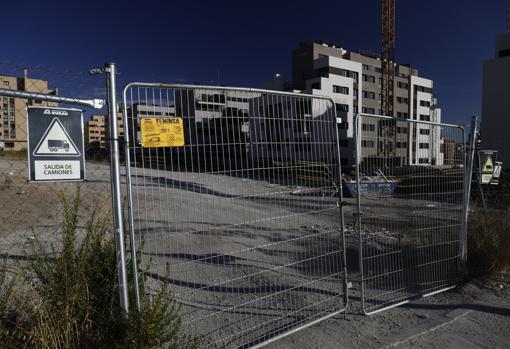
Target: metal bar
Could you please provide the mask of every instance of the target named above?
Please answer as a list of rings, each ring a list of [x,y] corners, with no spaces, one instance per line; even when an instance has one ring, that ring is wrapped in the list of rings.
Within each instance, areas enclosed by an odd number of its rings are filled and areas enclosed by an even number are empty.
[[[465,159],[466,167],[465,185],[464,206],[464,223],[462,240],[463,240],[462,258],[462,262],[465,272],[465,266],[467,262],[467,230],[469,210],[469,204],[473,169],[477,135],[478,129],[478,118],[475,116],[473,116],[471,122],[470,134],[469,143],[467,146]],[[464,135],[464,144],[466,144],[465,139],[465,132]]]
[[[134,231],[133,202],[132,190],[131,167],[130,142],[129,127],[127,104],[127,90],[123,88],[123,109],[124,135],[125,162],[127,199],[128,211],[128,226],[130,238],[131,252],[131,259],[134,287],[136,307],[139,312],[141,311],[140,293],[137,260],[137,248]]]
[[[112,191],[113,216],[116,233],[116,239],[119,268],[119,286],[120,304],[126,316],[129,308],[128,300],[128,293],[125,254],[124,232],[123,223],[121,190],[120,161],[118,132],[117,115],[116,90],[116,68],[114,63],[107,63],[105,66],[105,72],[107,77],[108,97],[109,122],[110,132],[111,169]]]
[[[439,126],[451,127],[456,128],[463,129],[463,125],[458,125],[445,123],[441,123],[425,121],[417,120],[410,119],[400,120],[397,118],[390,116],[386,116],[374,114],[362,113],[357,114],[359,115],[368,117],[372,117],[380,119],[390,119],[398,121],[404,121],[408,123],[421,124]]]
[[[21,98],[28,99],[34,99],[51,102],[64,103],[80,105],[88,106],[96,109],[100,109],[104,107],[104,100],[100,99],[85,100],[81,99],[70,98],[39,93],[34,93],[14,90],[8,89],[0,88],[0,94],[1,96]]]
[[[202,89],[223,91],[227,91],[234,90],[242,92],[267,93],[278,95],[290,96],[303,97],[307,97],[305,96],[331,101],[334,106],[334,101],[331,97],[316,95],[312,95],[300,93],[293,92],[279,91],[263,89],[252,88],[234,87],[216,86],[202,85],[182,84],[164,83],[153,83],[133,82],[126,85],[125,88],[126,89],[137,86],[149,87],[153,88],[188,89]]]

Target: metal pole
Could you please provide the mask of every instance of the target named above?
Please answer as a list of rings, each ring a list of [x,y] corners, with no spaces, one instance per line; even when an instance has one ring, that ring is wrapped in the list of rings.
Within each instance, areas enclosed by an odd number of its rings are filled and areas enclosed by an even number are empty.
[[[107,78],[108,101],[110,136],[111,172],[112,198],[114,226],[116,234],[116,238],[119,278],[119,286],[120,304],[126,316],[128,312],[128,293],[125,254],[124,234],[122,208],[121,189],[120,164],[117,117],[116,90],[116,68],[114,63],[107,63],[104,68]]]
[[[467,259],[467,227],[468,223],[469,203],[474,159],[475,145],[477,132],[477,117],[473,115],[472,119],[471,124],[469,141],[467,145],[466,154],[466,173],[465,184],[464,207],[464,221],[463,238],[462,236],[463,244],[462,259],[463,265],[466,265]]]
[[[0,96],[28,99],[33,99],[51,102],[73,104],[87,106],[97,109],[101,109],[104,105],[104,100],[100,99],[95,99],[87,100],[71,98],[58,96],[39,93],[26,92],[22,91],[0,88]]]
[[[134,233],[134,223],[133,206],[131,174],[130,147],[130,137],[129,133],[131,132],[128,118],[127,99],[128,86],[123,91],[123,111],[124,125],[125,159],[126,181],[128,205],[128,226],[130,238],[131,252],[131,257],[133,277],[135,297],[136,307],[139,312],[141,311],[140,295],[138,273],[137,260],[136,241]]]

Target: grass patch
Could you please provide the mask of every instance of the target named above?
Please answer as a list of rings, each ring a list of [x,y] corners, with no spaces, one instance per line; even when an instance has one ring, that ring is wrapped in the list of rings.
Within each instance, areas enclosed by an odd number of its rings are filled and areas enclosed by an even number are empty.
[[[81,203],[79,188],[72,199],[63,192],[61,196],[63,220],[58,248],[48,248],[36,240],[33,246],[32,255],[36,257],[30,260],[23,276],[32,281],[24,286],[28,291],[25,296],[21,295],[13,297],[14,281],[6,279],[5,273],[0,275],[0,340],[9,347],[24,348],[127,348],[192,348],[196,346],[194,339],[181,334],[181,320],[179,314],[179,307],[170,291],[164,286],[149,300],[148,296],[142,297],[143,311],[139,313],[133,309],[127,318],[123,316],[120,304],[115,242],[113,236],[104,233],[110,225],[110,211],[99,208],[92,212],[85,227],[79,227],[79,214]],[[132,305],[134,304],[132,277],[130,277],[129,291]]]
[[[8,160],[27,160],[28,157],[26,148],[21,150],[13,150],[3,151],[0,156],[1,159]]]
[[[482,208],[474,208],[469,217],[468,230],[468,266],[469,274],[474,277],[492,275],[501,272],[510,272],[510,213],[504,210],[489,210],[485,213]]]

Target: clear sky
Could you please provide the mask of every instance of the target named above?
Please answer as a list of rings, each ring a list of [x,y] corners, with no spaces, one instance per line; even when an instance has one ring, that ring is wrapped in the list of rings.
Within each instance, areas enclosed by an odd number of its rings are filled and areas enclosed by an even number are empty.
[[[0,59],[27,65],[87,70],[108,61],[117,62],[122,81],[161,81],[211,84],[219,82],[224,85],[259,87],[270,81],[275,73],[280,73],[290,80],[291,51],[300,41],[323,40],[341,44],[348,50],[379,51],[379,0],[335,1],[280,1],[276,0],[242,1],[145,0],[112,2],[104,0],[74,1],[52,1],[27,0],[23,1],[3,1],[2,6],[2,47]],[[494,56],[495,37],[505,31],[507,0],[397,0],[397,60],[401,63],[408,63],[419,69],[421,75],[434,80],[436,94],[443,109],[443,121],[468,123],[470,116],[481,112],[482,61]]]

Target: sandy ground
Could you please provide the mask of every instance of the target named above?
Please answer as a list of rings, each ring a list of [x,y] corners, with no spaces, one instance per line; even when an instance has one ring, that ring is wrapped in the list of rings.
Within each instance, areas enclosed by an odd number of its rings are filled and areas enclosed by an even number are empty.
[[[134,230],[139,243],[143,242],[141,267],[147,271],[149,291],[155,286],[157,280],[169,283],[182,307],[183,323],[188,332],[201,338],[203,347],[235,347],[245,344],[254,344],[268,334],[274,335],[344,308],[344,271],[342,263],[342,241],[340,233],[339,209],[331,188],[304,189],[297,182],[267,181],[254,172],[247,176],[215,175],[136,168],[133,172],[133,184],[135,219]],[[340,315],[271,344],[269,348],[375,348],[387,346],[408,347],[470,347],[507,347],[509,287],[505,280],[494,286],[474,282],[454,290],[395,308],[370,317],[359,315],[359,291],[356,249],[357,240],[352,227],[353,202],[349,200],[345,212],[347,224],[347,257],[350,268],[348,278],[353,284],[348,317]],[[59,221],[59,190],[74,190],[78,184],[36,184],[27,182],[26,164],[21,161],[0,161],[0,212],[3,255],[18,259],[26,258],[26,244],[35,237],[48,243],[55,242]],[[109,168],[107,164],[87,163],[87,182],[81,184],[83,200],[81,219],[82,226],[94,208],[105,210],[109,203]],[[425,208],[421,218],[432,219],[443,227],[452,218],[447,205],[430,207],[416,199],[411,206],[392,201],[376,202],[368,208],[367,219],[376,217],[383,206],[388,216],[399,217],[394,229],[410,223],[405,212]],[[370,242],[373,252],[392,244],[376,235]],[[375,297],[382,291],[375,286]]]

